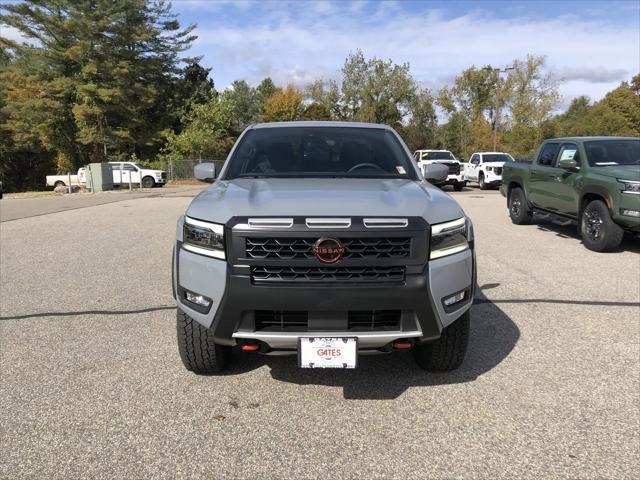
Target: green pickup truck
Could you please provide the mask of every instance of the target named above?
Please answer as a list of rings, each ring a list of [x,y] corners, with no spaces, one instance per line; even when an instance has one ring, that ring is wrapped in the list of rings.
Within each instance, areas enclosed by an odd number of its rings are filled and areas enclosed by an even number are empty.
[[[534,212],[545,213],[576,221],[584,244],[588,249],[600,252],[616,249],[622,241],[625,230],[636,234],[640,234],[640,138],[618,137],[571,137],[545,140],[541,145],[532,163],[510,162],[504,165],[501,193],[506,197],[510,216],[514,224],[528,224]]]

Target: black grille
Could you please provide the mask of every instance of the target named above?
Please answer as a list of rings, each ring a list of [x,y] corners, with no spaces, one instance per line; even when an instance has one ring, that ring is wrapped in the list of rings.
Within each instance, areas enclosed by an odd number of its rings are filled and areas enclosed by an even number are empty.
[[[449,174],[459,175],[460,171],[460,165],[459,163],[447,162],[443,162],[443,164],[447,165],[449,169]]]
[[[494,170],[495,174],[500,175],[502,175],[502,167],[496,167]]]
[[[372,310],[370,311],[348,311],[348,329],[360,331],[381,330],[400,330],[401,310]]]
[[[254,312],[255,326],[255,331],[280,331],[303,332],[309,331],[308,315],[308,311],[289,311],[267,310],[258,310]],[[366,310],[364,311],[348,311],[346,328],[350,331],[392,331],[401,330],[401,310]]]
[[[405,266],[377,267],[289,267],[265,266],[265,267],[251,267],[251,278],[254,283],[271,282],[298,282],[321,283],[341,283],[398,282],[403,281],[405,276]]]
[[[306,331],[308,327],[308,312],[304,311],[286,311],[260,310],[255,312],[255,330],[263,330],[284,331],[288,330],[295,331]]]
[[[318,238],[246,238],[246,254],[249,259],[316,259],[312,249]],[[409,257],[411,240],[405,237],[401,238],[355,238],[339,239],[346,252],[341,258],[346,259],[377,259]]]
[[[162,172],[161,174],[161,178],[164,179],[168,178],[167,177],[167,173],[166,172]]]

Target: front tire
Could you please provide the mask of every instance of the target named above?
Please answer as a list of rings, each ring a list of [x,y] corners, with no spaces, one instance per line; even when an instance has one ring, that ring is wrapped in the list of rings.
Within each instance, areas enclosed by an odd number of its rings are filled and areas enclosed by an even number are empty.
[[[440,338],[436,341],[415,346],[413,350],[414,359],[419,366],[424,369],[431,372],[442,372],[455,370],[460,367],[465,357],[468,345],[470,329],[470,310],[467,310],[464,314],[453,323],[445,328],[442,332]]]
[[[531,222],[532,214],[528,207],[524,193],[521,188],[517,187],[510,192],[509,199],[509,213],[512,223],[519,225],[529,224]]]
[[[485,182],[484,174],[482,173],[480,173],[479,178],[479,188],[482,190],[486,190],[487,188],[487,186]]]
[[[599,200],[594,200],[587,205],[582,213],[580,222],[582,239],[585,246],[592,251],[601,252],[609,251],[618,248],[622,241],[624,236],[624,230],[612,220],[609,210],[603,201]]]
[[[142,179],[142,184],[143,188],[152,188],[155,186],[155,182],[153,178],[149,176],[147,176]]]
[[[212,331],[204,327],[190,317],[179,309],[177,311],[177,340],[180,357],[184,365],[188,370],[198,374],[208,374],[217,373],[223,371],[230,362],[231,358],[231,347],[217,344],[214,341]]]
[[[459,192],[463,190],[466,185],[466,182],[457,182],[453,184],[454,191]]]

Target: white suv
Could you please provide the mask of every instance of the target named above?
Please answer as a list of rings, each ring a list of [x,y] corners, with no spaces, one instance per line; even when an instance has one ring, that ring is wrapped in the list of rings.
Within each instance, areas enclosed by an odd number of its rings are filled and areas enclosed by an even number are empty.
[[[449,169],[449,175],[445,181],[437,184],[437,186],[452,185],[455,191],[461,191],[466,184],[462,172],[462,165],[449,150],[424,150],[417,150],[414,154],[414,158],[424,176],[425,168],[429,164],[440,163],[446,165]]]
[[[501,152],[476,152],[470,158],[469,163],[465,165],[464,172],[463,171],[466,182],[477,182],[482,190],[492,187],[499,187],[502,182],[502,170],[505,162],[514,162],[513,157],[507,153]]]

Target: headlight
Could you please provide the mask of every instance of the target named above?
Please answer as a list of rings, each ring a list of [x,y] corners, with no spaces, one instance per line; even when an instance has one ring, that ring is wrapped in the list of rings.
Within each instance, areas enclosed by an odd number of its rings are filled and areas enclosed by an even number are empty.
[[[183,235],[183,248],[191,252],[220,259],[225,259],[224,234],[224,229],[223,225],[196,220],[185,216],[184,220]]]
[[[619,179],[617,180],[623,184],[622,192],[625,193],[640,194],[640,182]]]
[[[489,172],[493,172],[493,167],[486,167],[486,170]]]
[[[470,222],[464,217],[456,220],[435,225],[432,226],[431,233],[431,244],[430,258],[431,260],[461,252],[468,249],[471,232]]]

